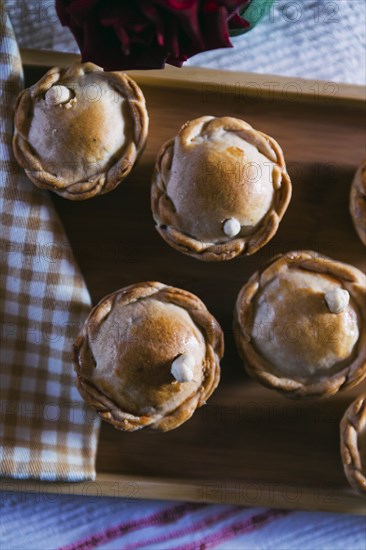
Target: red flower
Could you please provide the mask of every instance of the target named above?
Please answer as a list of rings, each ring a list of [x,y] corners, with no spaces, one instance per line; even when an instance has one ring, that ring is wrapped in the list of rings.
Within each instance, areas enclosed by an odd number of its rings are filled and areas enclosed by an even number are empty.
[[[163,68],[165,62],[178,66],[197,53],[217,48],[232,47],[229,37],[230,19],[234,28],[241,25],[245,27],[246,23],[238,14],[238,8],[247,5],[252,0],[56,0],[57,13],[63,25],[70,27],[80,47],[83,61],[92,61],[107,70]]]

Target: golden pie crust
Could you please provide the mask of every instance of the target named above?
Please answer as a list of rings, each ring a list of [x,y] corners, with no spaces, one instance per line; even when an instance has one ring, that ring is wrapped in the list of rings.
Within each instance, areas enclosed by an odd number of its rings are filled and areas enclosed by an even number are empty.
[[[359,168],[356,173],[351,187],[350,200],[350,210],[355,228],[362,242],[366,247],[366,158]]]
[[[346,411],[340,423],[340,442],[341,454],[344,470],[347,478],[351,486],[362,495],[366,497],[366,394],[356,399],[349,407]]]
[[[52,68],[37,83],[20,93],[15,108],[15,129],[13,143],[15,157],[33,183],[42,189],[48,189],[70,200],[84,200],[113,190],[130,172],[146,141],[148,128],[148,117],[143,94],[135,82],[123,72],[107,72],[92,63],[75,63],[65,68]]]
[[[252,128],[247,122],[231,117],[202,116],[184,124],[175,138],[166,142],[158,155],[152,182],[151,202],[156,228],[165,241],[175,249],[201,260],[212,261],[229,260],[240,255],[250,255],[266,244],[275,234],[290,201],[292,189],[281,148],[273,138]]]
[[[366,276],[357,268],[331,259],[312,251],[296,251],[277,256],[250,278],[238,295],[234,315],[234,334],[239,352],[249,373],[264,385],[281,392],[289,397],[325,397],[358,384],[366,375]],[[334,292],[348,295],[350,301],[337,313],[331,311],[325,298]]]
[[[220,377],[220,360],[223,355],[223,333],[218,323],[199,298],[189,292],[156,282],[146,282],[129,286],[111,294],[103,299],[92,310],[86,321],[82,331],[74,345],[74,364],[77,375],[77,387],[84,400],[96,410],[102,419],[125,431],[133,431],[146,427],[164,431],[172,430],[190,418],[196,409],[204,404],[218,385]],[[171,373],[172,362],[183,353],[189,353],[194,362],[191,381],[178,382]]]

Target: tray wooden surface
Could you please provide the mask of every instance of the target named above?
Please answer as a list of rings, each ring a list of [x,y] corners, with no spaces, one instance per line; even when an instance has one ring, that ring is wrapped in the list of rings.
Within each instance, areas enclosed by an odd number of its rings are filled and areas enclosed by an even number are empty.
[[[172,432],[161,434],[145,431],[123,434],[104,422],[101,428],[97,458],[97,481],[92,483],[66,484],[48,484],[48,490],[72,493],[233,503],[245,505],[365,513],[365,503],[348,485],[343,473],[339,450],[339,422],[346,408],[362,388],[341,393],[326,401],[292,401],[262,387],[247,376],[235,350],[231,328],[233,308],[238,291],[256,269],[275,254],[296,249],[312,249],[366,270],[366,252],[354,231],[348,210],[349,189],[356,168],[365,155],[365,88],[273,76],[194,69],[169,69],[165,71],[132,72],[145,94],[150,118],[148,145],[140,161],[126,181],[115,192],[84,202],[73,202],[52,196],[95,303],[106,294],[131,283],[147,280],[155,280],[187,289],[199,295],[224,328],[226,349],[220,385],[206,406],[197,411],[191,420]],[[255,127],[274,137],[282,145],[293,184],[293,197],[276,237],[254,256],[221,263],[203,263],[172,250],[155,231],[150,209],[150,179],[156,154],[164,141],[173,136],[185,121],[204,114],[235,116],[246,120]],[[38,79],[48,66],[67,63],[76,56],[24,51],[27,85]],[[40,482],[17,481],[26,490],[39,490]]]

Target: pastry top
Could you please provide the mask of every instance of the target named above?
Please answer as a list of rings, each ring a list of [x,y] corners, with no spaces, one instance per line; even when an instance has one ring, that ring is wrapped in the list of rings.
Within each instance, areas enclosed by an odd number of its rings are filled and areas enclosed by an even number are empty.
[[[158,230],[167,242],[179,250],[203,260],[226,260],[241,254],[251,254],[266,243],[274,234],[290,200],[291,186],[280,147],[272,138],[254,129],[246,122],[230,117],[204,116],[184,124],[175,138],[165,143],[158,156],[152,187],[152,209]]]
[[[366,374],[366,276],[356,268],[330,259],[310,251],[299,251],[277,257],[250,279],[238,296],[235,315],[235,332],[239,347],[249,370],[266,384],[297,396],[331,394],[343,387],[357,384]]]
[[[163,430],[173,429],[189,418],[197,407],[203,404],[217,386],[219,379],[219,364],[223,351],[223,334],[217,322],[198,298],[188,292],[158,283],[149,282],[133,285],[112,294],[101,301],[91,312],[75,345],[75,366],[78,377],[78,386],[84,398],[100,412],[101,416],[121,429],[131,431],[148,425]]]
[[[110,191],[128,174],[146,140],[148,123],[148,118],[143,95],[136,83],[123,72],[107,72],[92,63],[75,63],[69,67],[61,69],[56,67],[47,72],[39,82],[22,92],[18,98],[15,113],[14,151],[18,161],[36,185],[52,190],[68,198],[79,200]]]
[[[341,455],[346,476],[353,488],[365,496],[366,496],[366,394],[356,399],[345,412],[340,425],[340,437]]]
[[[276,372],[305,382],[311,376],[317,376],[320,370],[326,371],[350,357],[359,334],[357,310],[352,299],[338,311],[328,305],[327,296],[336,296],[337,291],[345,293],[346,300],[350,298],[348,291],[342,288],[342,282],[330,276],[295,268],[290,265],[282,265],[278,273],[257,294],[252,337],[256,347],[273,366]]]
[[[366,247],[366,158],[358,169],[356,173],[351,187],[350,200],[350,210],[355,228],[362,242]]]

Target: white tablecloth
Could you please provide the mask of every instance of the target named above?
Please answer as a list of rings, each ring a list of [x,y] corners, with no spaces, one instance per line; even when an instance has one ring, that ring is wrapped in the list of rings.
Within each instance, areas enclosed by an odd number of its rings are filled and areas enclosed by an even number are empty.
[[[366,0],[338,0],[334,1],[322,0],[275,0],[274,7],[259,25],[247,34],[232,39],[235,49],[222,49],[200,54],[188,61],[187,65],[292,76],[362,84],[366,81],[366,62],[365,58],[366,36]],[[15,28],[19,45],[37,48],[62,50],[72,52],[78,50],[71,32],[61,26],[54,11],[53,0],[24,1],[20,0],[6,0],[7,9]]]
[[[364,518],[324,513],[282,512],[260,509],[247,509],[233,506],[196,504],[53,495],[46,491],[33,495],[5,490],[1,495],[0,549],[51,549],[64,547],[78,549],[99,548],[204,549],[208,548],[245,549],[335,549],[366,550],[366,526]],[[272,15],[247,35],[234,39],[235,50],[219,50],[198,55],[189,61],[190,65],[296,76],[362,84],[365,80],[366,6],[365,0],[312,1],[292,2],[279,0]],[[72,36],[57,23],[52,1],[26,2],[7,0],[8,11],[13,21],[20,45],[48,49],[76,50]]]

